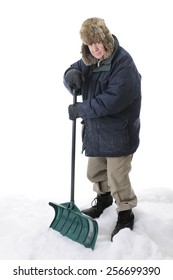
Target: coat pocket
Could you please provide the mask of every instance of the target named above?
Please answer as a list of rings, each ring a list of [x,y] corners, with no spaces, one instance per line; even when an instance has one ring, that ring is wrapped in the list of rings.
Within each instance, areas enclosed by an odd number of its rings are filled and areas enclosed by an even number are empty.
[[[128,125],[128,121],[126,120],[124,121],[110,121],[100,122],[98,123],[99,141],[99,149],[100,153],[103,153],[112,156],[125,154],[128,152],[129,148],[129,144]]]

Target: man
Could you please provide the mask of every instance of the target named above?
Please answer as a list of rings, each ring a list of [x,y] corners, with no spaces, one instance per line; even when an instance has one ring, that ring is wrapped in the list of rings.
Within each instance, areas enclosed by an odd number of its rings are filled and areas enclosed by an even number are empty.
[[[141,94],[141,77],[130,54],[120,46],[116,37],[112,35],[106,25],[104,20],[100,18],[89,18],[83,22],[80,30],[80,34],[82,42],[81,52],[82,58],[78,61],[72,64],[66,71],[64,75],[64,83],[68,90],[73,94],[82,94],[83,102],[77,103],[69,106],[69,118],[73,120],[78,118],[82,118],[83,128],[83,150],[88,158],[87,178],[93,183],[93,188],[97,195],[95,200],[96,204],[81,212],[94,218],[98,218],[103,213],[104,209],[111,206],[114,198],[117,208],[118,218],[114,229],[111,236],[112,241],[114,235],[124,228],[128,228],[133,229],[134,221],[134,214],[132,210],[137,204],[137,198],[132,188],[129,177],[129,173],[131,169],[131,163],[133,155],[136,151],[139,145]]]

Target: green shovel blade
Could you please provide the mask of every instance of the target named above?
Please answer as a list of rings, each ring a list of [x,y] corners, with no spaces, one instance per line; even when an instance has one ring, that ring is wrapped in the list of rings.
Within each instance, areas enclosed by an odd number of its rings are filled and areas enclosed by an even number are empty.
[[[98,225],[96,221],[91,218],[92,217],[87,216],[80,211],[73,202],[64,203],[59,205],[51,202],[49,202],[49,205],[53,207],[55,211],[55,216],[50,226],[53,229],[59,232],[64,236],[66,236],[72,240],[84,245],[85,247],[94,249],[98,234]]]

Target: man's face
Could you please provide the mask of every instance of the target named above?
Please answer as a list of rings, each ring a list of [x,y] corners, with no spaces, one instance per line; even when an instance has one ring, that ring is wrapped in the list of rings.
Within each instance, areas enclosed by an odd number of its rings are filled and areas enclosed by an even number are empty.
[[[92,55],[93,56],[98,59],[98,60],[103,59],[106,52],[105,48],[102,42],[98,43],[93,43],[92,45],[88,45],[88,47],[90,51],[90,52]]]

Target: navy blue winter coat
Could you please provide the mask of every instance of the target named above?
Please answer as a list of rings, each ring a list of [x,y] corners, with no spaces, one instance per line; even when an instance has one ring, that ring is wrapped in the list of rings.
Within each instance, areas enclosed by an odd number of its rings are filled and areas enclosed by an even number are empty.
[[[113,157],[126,156],[135,152],[139,145],[140,118],[141,98],[141,76],[138,71],[130,54],[120,46],[113,52],[111,57],[105,60],[101,61],[100,65],[93,65],[89,66],[85,65],[82,59],[71,65],[72,68],[76,68],[80,70],[82,74],[83,80],[82,92],[83,102],[78,104],[79,115],[83,120],[84,129],[83,130],[83,150],[85,151],[85,155],[91,157]]]

